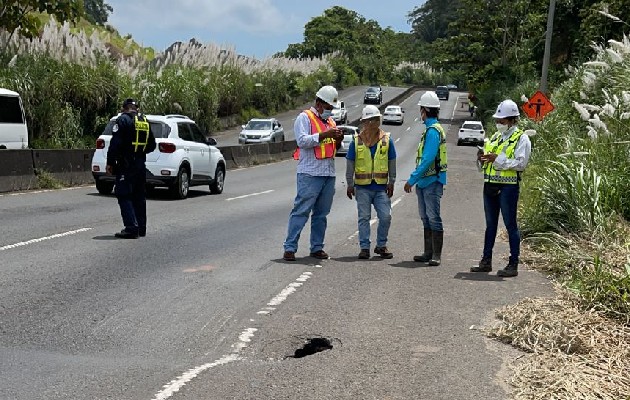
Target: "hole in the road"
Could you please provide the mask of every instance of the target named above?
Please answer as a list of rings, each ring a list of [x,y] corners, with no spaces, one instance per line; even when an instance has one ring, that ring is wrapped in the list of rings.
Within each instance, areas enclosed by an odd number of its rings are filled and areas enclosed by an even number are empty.
[[[326,338],[316,337],[307,340],[305,344],[302,348],[296,349],[294,355],[288,357],[297,358],[301,358],[315,354],[322,351],[329,350],[333,348],[333,344],[330,340]]]

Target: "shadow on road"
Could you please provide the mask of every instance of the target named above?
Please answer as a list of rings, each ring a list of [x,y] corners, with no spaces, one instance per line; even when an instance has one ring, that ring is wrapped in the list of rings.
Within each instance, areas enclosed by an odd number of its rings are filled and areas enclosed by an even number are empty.
[[[491,275],[487,273],[460,272],[455,274],[454,279],[466,280],[477,281],[504,281],[503,278],[496,275]]]
[[[411,261],[404,261],[394,264],[390,264],[391,267],[400,268],[416,269],[417,268],[439,268],[439,266],[429,266],[428,263],[419,262]]]
[[[125,239],[120,239],[115,237],[114,234],[110,234],[112,235],[104,235],[96,236],[91,239],[96,240],[107,241],[116,240],[123,240]]]

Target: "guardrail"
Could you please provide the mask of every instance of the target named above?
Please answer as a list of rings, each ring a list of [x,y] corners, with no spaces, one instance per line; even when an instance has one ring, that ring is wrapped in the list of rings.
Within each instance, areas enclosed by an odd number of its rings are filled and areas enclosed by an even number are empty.
[[[0,150],[0,192],[6,192],[36,189],[40,187],[40,179],[45,175],[67,186],[74,186],[94,183],[91,168],[91,161],[94,150],[48,150],[26,149],[24,150]],[[225,158],[228,170],[249,166],[263,164],[291,158],[293,153],[297,146],[295,140],[275,143],[250,145],[218,146]],[[391,100],[380,105],[379,108],[382,112],[388,105],[399,103],[416,91],[426,89],[418,87],[411,87]],[[351,121],[350,125],[358,125],[359,119]]]

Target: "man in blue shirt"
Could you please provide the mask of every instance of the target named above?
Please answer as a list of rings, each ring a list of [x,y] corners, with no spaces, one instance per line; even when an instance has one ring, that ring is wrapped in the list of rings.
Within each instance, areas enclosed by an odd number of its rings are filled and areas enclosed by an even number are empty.
[[[422,95],[419,103],[421,117],[427,129],[422,135],[417,154],[417,167],[412,173],[404,187],[405,192],[410,193],[413,186],[416,186],[419,212],[424,228],[424,243],[425,249],[423,254],[419,256],[414,256],[414,261],[425,262],[432,266],[440,266],[443,243],[443,227],[440,212],[440,204],[443,193],[443,187],[446,183],[447,162],[445,133],[438,121],[440,102],[435,92],[429,91]]]
[[[368,105],[363,109],[361,121],[362,125],[361,130],[351,143],[346,156],[347,162],[346,177],[348,198],[356,197],[358,213],[359,242],[360,248],[359,259],[370,259],[370,229],[371,211],[372,205],[377,213],[378,222],[376,246],[373,252],[388,260],[394,256],[387,248],[388,233],[391,223],[391,203],[396,175],[396,152],[390,134],[380,129],[381,117],[379,109],[373,105]]]

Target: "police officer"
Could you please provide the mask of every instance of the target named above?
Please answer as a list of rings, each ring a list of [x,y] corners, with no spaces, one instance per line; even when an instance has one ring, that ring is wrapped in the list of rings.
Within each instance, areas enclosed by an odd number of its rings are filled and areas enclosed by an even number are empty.
[[[121,232],[115,234],[116,237],[126,239],[135,239],[146,234],[146,170],[145,166],[146,154],[156,149],[156,141],[147,118],[138,111],[138,105],[135,100],[129,98],[123,102],[121,115],[117,119],[112,129],[113,133],[107,155],[106,173],[116,175],[115,186],[115,192],[120,207],[124,228]]]

